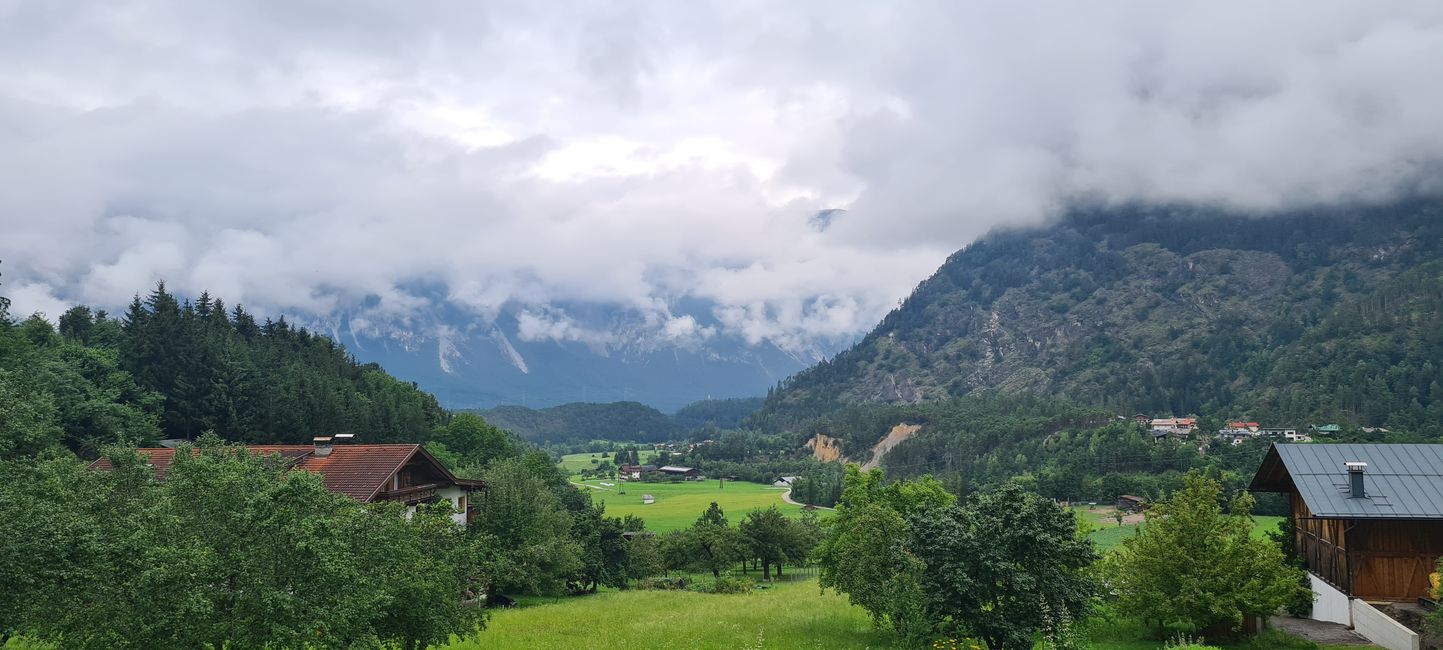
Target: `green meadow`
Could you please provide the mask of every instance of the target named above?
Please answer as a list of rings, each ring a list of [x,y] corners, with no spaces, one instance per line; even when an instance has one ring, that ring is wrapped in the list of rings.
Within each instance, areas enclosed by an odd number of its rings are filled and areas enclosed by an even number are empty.
[[[834,592],[822,593],[814,577],[785,582],[748,594],[717,595],[678,591],[609,591],[587,596],[525,599],[521,607],[494,611],[484,631],[454,642],[446,650],[528,650],[536,648],[625,648],[629,650],[724,649],[799,649],[860,650],[910,647],[889,633],[873,629],[865,612]],[[1083,625],[1086,647],[1096,650],[1154,650],[1164,645],[1137,621],[1092,619]],[[1332,646],[1317,646],[1288,635],[1271,633],[1236,645],[1222,645],[1231,650],[1263,650],[1296,649],[1343,650]],[[1349,650],[1363,650],[1369,646],[1352,646]]]
[[[605,503],[607,516],[618,517],[630,514],[644,518],[648,529],[657,532],[666,532],[691,526],[713,501],[717,502],[733,525],[738,524],[747,512],[776,505],[787,516],[800,517],[803,511],[800,507],[785,503],[782,498],[785,489],[746,482],[726,482],[724,486],[714,479],[673,483],[648,483],[633,481],[624,482],[606,479],[578,482],[592,490],[593,501]],[[643,504],[644,494],[654,495],[655,503]],[[614,484],[604,487],[603,482]],[[819,511],[824,517],[827,511]]]
[[[1120,545],[1124,539],[1132,535],[1139,524],[1129,523],[1119,526],[1109,512],[1091,512],[1083,508],[1074,508],[1080,517],[1091,524],[1094,529],[1090,536],[1100,551],[1108,551]],[[1254,516],[1255,523],[1252,533],[1254,537],[1264,537],[1268,532],[1277,530],[1283,519],[1281,516]]]
[[[725,650],[747,648],[828,649],[902,648],[889,634],[873,630],[866,613],[832,591],[822,595],[814,578],[784,583],[748,594],[717,595],[678,591],[651,591],[633,590],[557,599],[553,602],[494,612],[483,632],[449,646],[448,650],[529,650],[537,648],[596,648]]]
[[[615,466],[614,454],[608,452],[604,459],[601,452],[594,453],[581,453],[564,455],[558,464],[562,469],[574,474],[584,469],[591,469],[597,466],[601,460],[609,460]],[[640,450],[638,455],[643,464],[651,463],[656,458],[657,452],[653,450]]]

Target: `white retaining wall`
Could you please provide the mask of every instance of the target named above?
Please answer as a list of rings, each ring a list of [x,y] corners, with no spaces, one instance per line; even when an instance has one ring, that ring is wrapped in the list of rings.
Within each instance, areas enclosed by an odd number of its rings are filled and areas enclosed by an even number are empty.
[[[1353,625],[1351,609],[1348,596],[1331,585],[1309,572],[1310,585],[1315,595],[1313,608],[1309,618],[1316,620],[1338,623],[1347,626]]]
[[[1353,630],[1370,641],[1389,650],[1419,650],[1420,644],[1419,635],[1381,612],[1361,599],[1353,599],[1352,604]]]

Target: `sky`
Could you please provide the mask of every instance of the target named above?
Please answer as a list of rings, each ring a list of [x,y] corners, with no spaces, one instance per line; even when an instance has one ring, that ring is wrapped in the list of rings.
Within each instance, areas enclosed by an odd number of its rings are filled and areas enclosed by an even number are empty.
[[[1074,204],[1195,203],[1257,214],[1306,206],[1376,202],[1443,191],[1443,2],[755,2],[751,1],[486,3],[358,1],[0,0],[0,270],[15,313],[57,313],[75,301],[115,310],[160,279],[184,295],[206,290],[261,313],[348,314],[372,322],[399,321],[440,301],[485,323],[504,311],[516,314],[521,339],[593,342],[612,336],[573,319],[566,304],[606,305],[633,313],[658,335],[680,342],[729,337],[792,348],[864,334],[951,253],[993,228],[1044,224]],[[707,305],[700,320],[680,304]]]

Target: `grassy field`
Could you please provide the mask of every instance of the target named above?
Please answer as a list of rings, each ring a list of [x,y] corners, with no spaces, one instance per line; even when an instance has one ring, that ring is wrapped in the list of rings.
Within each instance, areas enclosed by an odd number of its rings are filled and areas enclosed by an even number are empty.
[[[1125,524],[1120,527],[1109,513],[1095,513],[1079,508],[1078,513],[1093,524],[1095,530],[1090,536],[1101,551],[1106,551],[1119,546],[1124,538],[1131,536],[1138,526],[1134,523]],[[1283,518],[1279,516],[1255,516],[1254,537],[1263,537],[1269,532],[1277,529]]]
[[[584,453],[564,455],[559,464],[561,468],[571,473],[575,473],[581,470],[594,468],[597,464],[590,461],[598,461],[603,460],[601,451],[594,453]],[[643,465],[649,463],[657,456],[656,450],[640,450],[637,454]],[[609,460],[615,465],[613,454],[607,453],[605,460]]]
[[[888,633],[873,630],[864,611],[832,592],[821,594],[815,578],[777,584],[769,589],[741,595],[717,595],[672,591],[621,591],[578,597],[527,601],[526,606],[494,612],[484,631],[448,646],[446,650],[515,650],[537,648],[626,648],[630,650],[721,649],[822,649],[853,650],[909,647]],[[1149,638],[1149,632],[1135,621],[1093,621],[1085,636],[1093,650],[1155,650],[1164,644]],[[1276,650],[1280,648],[1318,648],[1287,636],[1271,636],[1240,644],[1222,646],[1236,650]],[[1325,645],[1318,650],[1343,650]],[[1349,650],[1365,650],[1355,645]]]
[[[800,517],[802,508],[784,503],[782,496],[784,489],[747,482],[727,482],[723,489],[716,480],[695,481],[676,483],[655,483],[604,481],[614,486],[602,486],[600,480],[590,480],[580,483],[592,487],[593,501],[606,503],[606,516],[618,517],[633,514],[643,518],[648,529],[657,532],[666,532],[691,526],[713,501],[717,502],[733,525],[739,524],[747,512],[775,505],[787,516]],[[642,498],[645,493],[655,496],[655,504],[642,504]]]
[[[718,595],[671,591],[625,591],[562,599],[558,602],[497,612],[480,634],[449,646],[449,650],[499,650],[545,648],[709,649],[766,648],[829,649],[900,648],[888,634],[872,630],[866,613],[834,593],[820,594],[815,580],[803,580],[748,594]]]

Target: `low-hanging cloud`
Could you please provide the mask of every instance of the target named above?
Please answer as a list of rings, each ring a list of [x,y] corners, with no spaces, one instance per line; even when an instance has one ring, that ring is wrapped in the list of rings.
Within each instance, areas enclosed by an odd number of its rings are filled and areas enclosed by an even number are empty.
[[[183,1],[64,3],[0,2],[0,254],[16,312],[53,311],[71,300],[114,308],[159,278],[186,294],[204,289],[266,312],[353,313],[363,322],[403,321],[437,300],[467,309],[483,324],[506,310],[518,315],[521,337],[609,345],[616,334],[579,326],[557,304],[592,303],[624,307],[660,339],[693,342],[723,335],[800,350],[864,332],[949,253],[996,225],[1041,223],[1076,201],[1205,203],[1254,212],[1439,193],[1443,132],[1443,6],[1436,3],[794,3],[536,3],[532,6],[459,6],[452,3],[195,3]],[[712,305],[710,314],[673,313],[680,300]]]

